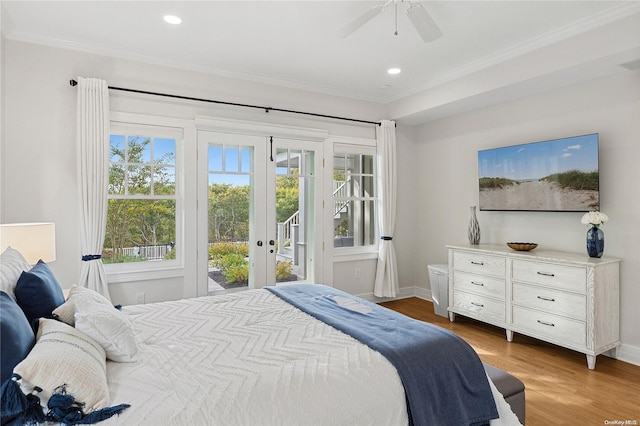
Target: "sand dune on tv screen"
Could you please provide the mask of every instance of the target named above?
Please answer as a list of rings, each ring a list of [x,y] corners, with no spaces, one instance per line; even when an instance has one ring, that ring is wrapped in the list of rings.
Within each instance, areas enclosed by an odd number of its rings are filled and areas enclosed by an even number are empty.
[[[542,181],[535,181],[511,185],[500,188],[480,189],[479,204],[481,210],[563,210],[580,211],[595,210],[599,208],[598,192],[593,190],[578,190],[562,188],[558,184]]]

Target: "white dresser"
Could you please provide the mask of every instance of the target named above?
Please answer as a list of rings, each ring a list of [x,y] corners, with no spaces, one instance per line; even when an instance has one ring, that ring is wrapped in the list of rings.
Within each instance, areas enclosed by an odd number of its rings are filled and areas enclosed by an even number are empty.
[[[457,314],[505,328],[508,341],[512,341],[513,331],[575,350],[586,354],[588,367],[594,370],[596,355],[611,349],[614,355],[619,343],[619,259],[609,257],[591,258],[584,254],[544,250],[539,248],[528,252],[514,251],[506,246],[482,244],[474,245],[447,246],[449,250],[449,317],[452,322]]]

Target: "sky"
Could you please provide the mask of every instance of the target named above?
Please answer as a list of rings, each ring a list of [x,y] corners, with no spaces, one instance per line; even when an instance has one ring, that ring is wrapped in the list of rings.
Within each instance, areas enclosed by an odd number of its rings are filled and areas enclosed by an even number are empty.
[[[153,144],[148,144],[144,148],[142,155],[141,162],[146,163],[151,163],[151,150],[153,145],[153,156],[154,160],[162,159],[167,154],[173,154],[170,160],[164,162],[168,164],[174,164],[174,160],[176,151],[176,143],[175,139],[165,138],[159,138],[153,138]],[[128,136],[115,134],[111,134],[110,137],[110,143],[111,147],[116,148],[121,151],[123,151],[125,146],[125,139],[127,138],[132,141],[138,140],[141,142],[149,137]],[[118,156],[112,156],[110,161],[123,161],[123,159]]]
[[[208,170],[209,174],[208,183],[229,184],[236,186],[249,185],[251,172],[251,159],[252,155],[250,147],[234,145],[224,147],[220,145],[210,145],[208,149]],[[143,163],[149,163],[156,162],[167,154],[173,154],[168,160],[162,161],[167,164],[175,164],[176,146],[176,140],[170,138],[127,136],[113,133],[110,137],[110,146],[121,151],[124,150],[126,140],[137,141],[141,142],[152,138],[152,143],[145,146],[141,156],[138,160]],[[287,167],[277,167],[276,174],[287,174]],[[120,162],[124,160],[118,155],[111,155],[111,162]]]
[[[586,172],[598,171],[598,133],[581,136],[498,148],[478,151],[478,169],[479,177],[502,177],[515,180],[523,180],[538,179],[556,173],[560,173],[575,169]]]
[[[209,185],[214,183],[223,184],[229,184],[237,186],[249,185],[250,181],[251,163],[251,152],[249,147],[230,147],[226,149],[223,157],[223,149],[221,145],[209,146],[208,159]],[[225,163],[223,168],[223,158]]]

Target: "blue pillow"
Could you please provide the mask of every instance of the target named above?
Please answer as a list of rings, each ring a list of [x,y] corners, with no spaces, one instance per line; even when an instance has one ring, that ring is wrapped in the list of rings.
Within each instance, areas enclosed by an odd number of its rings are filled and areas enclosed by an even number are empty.
[[[0,359],[1,369],[1,384],[11,378],[14,367],[26,357],[35,343],[35,336],[30,324],[22,310],[10,296],[4,292],[0,292],[0,341],[1,355]]]
[[[41,260],[29,271],[22,272],[15,288],[16,301],[22,309],[30,324],[33,324],[34,320],[42,317],[47,318],[53,318],[52,311],[65,302],[64,295],[59,284],[48,265]]]

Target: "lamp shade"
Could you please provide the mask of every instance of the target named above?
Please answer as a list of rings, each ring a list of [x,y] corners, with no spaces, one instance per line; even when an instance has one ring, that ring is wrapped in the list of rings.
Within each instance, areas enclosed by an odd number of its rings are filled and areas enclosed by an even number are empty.
[[[56,258],[55,229],[55,223],[16,223],[12,224],[0,224],[0,252],[2,252],[9,246],[19,251],[31,265],[35,264],[41,259],[46,262],[53,262]]]

